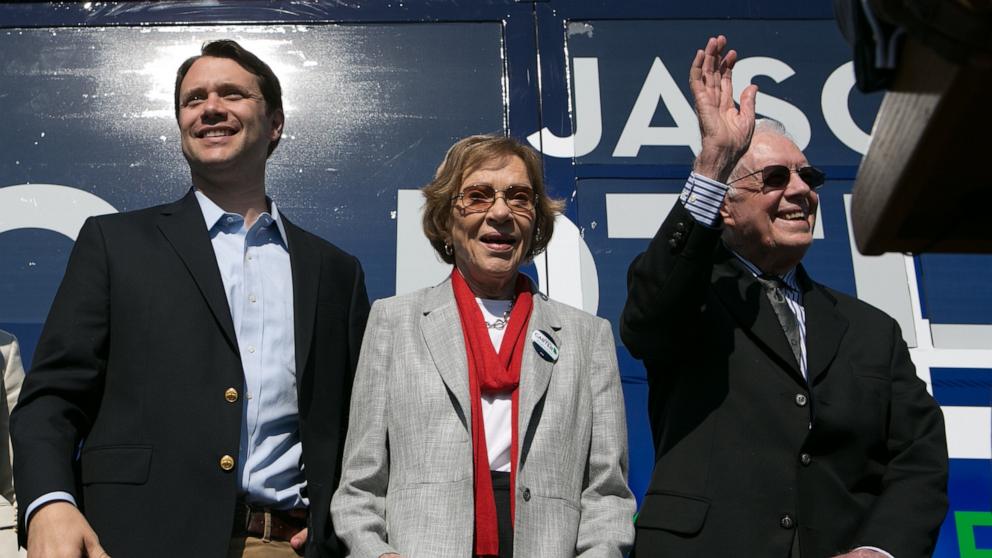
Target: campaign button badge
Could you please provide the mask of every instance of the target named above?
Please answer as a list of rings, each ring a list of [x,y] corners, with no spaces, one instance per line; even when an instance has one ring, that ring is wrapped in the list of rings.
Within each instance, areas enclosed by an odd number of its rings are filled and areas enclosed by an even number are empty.
[[[557,361],[559,354],[559,350],[555,342],[551,339],[550,335],[540,330],[535,330],[532,335],[532,342],[535,349],[542,358],[553,363]]]

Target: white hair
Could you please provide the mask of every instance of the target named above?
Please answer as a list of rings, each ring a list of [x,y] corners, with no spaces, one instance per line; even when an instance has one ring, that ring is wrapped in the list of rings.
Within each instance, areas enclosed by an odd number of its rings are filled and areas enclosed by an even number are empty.
[[[764,118],[756,119],[753,134],[764,133],[769,133],[779,135],[795,143],[796,143],[795,138],[788,132],[783,123],[775,119],[766,117]]]
[[[788,132],[783,123],[778,120],[767,117],[756,119],[752,136],[752,142],[754,135],[761,133],[778,135],[788,140],[794,144],[796,143],[795,138]],[[735,199],[739,194],[736,188],[731,184],[726,195],[728,199]],[[733,182],[737,176],[740,168],[740,159],[730,174],[730,181]]]

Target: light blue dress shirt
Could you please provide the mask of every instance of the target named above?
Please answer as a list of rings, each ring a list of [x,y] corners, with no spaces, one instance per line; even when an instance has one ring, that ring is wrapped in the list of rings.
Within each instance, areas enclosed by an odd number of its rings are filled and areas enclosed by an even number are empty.
[[[307,506],[299,430],[296,376],[292,273],[285,233],[276,204],[270,201],[271,213],[262,213],[249,229],[242,216],[225,212],[205,195],[197,190],[196,195],[208,229],[235,329],[245,376],[245,386],[238,468],[240,494],[250,503],[284,509]]]

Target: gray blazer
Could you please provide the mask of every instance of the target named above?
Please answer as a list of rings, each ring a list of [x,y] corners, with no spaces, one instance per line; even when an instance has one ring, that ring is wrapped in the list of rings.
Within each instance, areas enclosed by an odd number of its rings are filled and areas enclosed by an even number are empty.
[[[356,373],[341,483],[330,505],[334,526],[352,557],[375,558],[394,551],[406,558],[471,558],[474,526],[471,424],[466,354],[458,311],[449,280],[435,287],[379,301],[373,305]],[[608,322],[535,293],[520,379],[518,467],[516,476],[514,557],[622,557],[633,544],[635,501],[627,485],[627,438],[624,407],[613,337]],[[541,358],[530,341],[536,330],[544,331],[560,348],[557,363]]]
[[[0,433],[0,558],[6,558],[25,555],[18,551],[15,528],[17,515],[12,473],[12,453],[9,434],[9,415],[16,404],[25,375],[20,356],[19,346],[15,337],[7,332],[0,330],[0,372],[2,376],[0,383]]]

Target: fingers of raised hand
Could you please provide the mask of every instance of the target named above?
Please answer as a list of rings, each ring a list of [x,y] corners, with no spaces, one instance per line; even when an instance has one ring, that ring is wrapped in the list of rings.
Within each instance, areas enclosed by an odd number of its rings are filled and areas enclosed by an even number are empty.
[[[732,50],[726,54],[721,63],[720,70],[720,103],[721,109],[728,110],[734,108],[733,91],[732,70],[737,59],[737,55],[736,51]]]
[[[710,37],[704,49],[697,50],[691,66],[689,75],[690,87],[695,98],[697,108],[702,108],[708,105],[719,106],[719,75],[716,71],[719,69],[720,55],[717,38]]]
[[[690,85],[694,86],[701,82],[702,78],[702,68],[705,55],[703,49],[698,49],[690,67],[690,72],[689,76],[690,80]]]
[[[703,67],[702,75],[705,86],[709,89],[715,89],[719,87],[719,68],[721,52],[722,50],[718,38],[709,38],[704,53]]]
[[[753,130],[756,114],[755,109],[756,95],[758,91],[758,86],[750,83],[741,93],[740,100],[739,117],[751,131]]]

